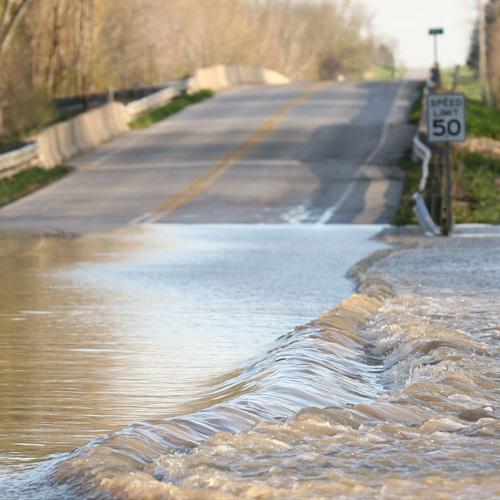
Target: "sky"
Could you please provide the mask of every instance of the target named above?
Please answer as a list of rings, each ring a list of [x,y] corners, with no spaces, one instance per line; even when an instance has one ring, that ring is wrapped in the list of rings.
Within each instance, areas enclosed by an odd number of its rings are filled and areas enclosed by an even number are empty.
[[[430,27],[444,27],[445,35],[438,38],[440,64],[444,67],[464,64],[467,57],[470,35],[476,15],[476,0],[362,0],[375,15],[374,24],[377,32],[397,40],[399,48],[399,58],[404,65],[410,68],[421,68],[431,66],[434,59],[432,38],[427,34]]]

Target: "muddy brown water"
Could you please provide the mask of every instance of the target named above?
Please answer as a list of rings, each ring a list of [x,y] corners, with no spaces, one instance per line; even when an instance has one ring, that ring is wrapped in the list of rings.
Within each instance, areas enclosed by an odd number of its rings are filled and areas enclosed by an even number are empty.
[[[500,386],[499,341],[500,333],[500,232],[479,233],[463,231],[450,240],[415,240],[416,248],[396,250],[366,267],[359,266],[360,293],[275,339],[255,348],[256,355],[234,369],[213,373],[199,399],[195,391],[180,393],[172,418],[157,418],[144,407],[147,396],[119,391],[109,375],[133,373],[133,363],[119,368],[121,361],[96,364],[91,386],[79,386],[80,376],[88,370],[57,355],[57,363],[67,371],[65,382],[80,403],[72,417],[85,414],[88,419],[100,408],[113,407],[116,400],[140,409],[146,417],[67,453],[59,454],[30,469],[5,475],[0,480],[2,498],[330,498],[335,496],[357,498],[500,498],[500,425],[499,414]],[[98,262],[100,277],[110,263],[122,259],[124,255],[107,243],[104,248],[95,248],[91,258],[85,248],[86,266],[56,276],[75,279],[80,293],[86,276],[90,280],[97,303],[109,310],[107,280],[100,280],[98,288],[89,273]],[[21,293],[18,298],[31,328],[22,329],[23,351],[31,364],[36,360],[45,385],[51,383],[51,356],[35,356],[40,344],[55,349],[58,343],[46,338],[39,344],[29,335],[51,315],[39,314],[44,308],[25,308]],[[38,414],[19,411],[2,437],[34,429],[42,436],[50,437]],[[40,387],[41,375],[28,379],[33,410],[47,408],[47,392]],[[11,377],[8,387],[24,384],[22,365],[13,363],[4,373]],[[68,254],[47,253],[59,272]],[[49,293],[46,266],[36,284]],[[100,328],[111,338],[110,320],[103,316]],[[25,405],[22,392],[10,407],[15,411]],[[94,317],[87,311],[74,322],[79,325]],[[71,404],[70,390],[64,396]],[[25,296],[32,284],[23,287]],[[95,347],[83,348],[84,355]]]
[[[308,401],[298,376],[301,372],[293,360],[265,358],[278,337],[311,320],[353,291],[353,284],[344,277],[345,271],[359,259],[382,245],[368,239],[379,231],[380,227],[334,228],[267,226],[184,227],[144,226],[101,235],[74,237],[50,232],[40,238],[13,232],[2,234],[0,325],[0,490],[13,497],[55,495],[56,485],[44,471],[68,459],[64,453],[89,443],[92,450],[96,438],[126,429],[129,425],[151,419],[157,422],[176,416],[193,414],[261,387],[262,410],[269,404],[268,415],[279,409],[289,415],[310,404],[328,405],[331,400],[320,391]],[[297,375],[282,390],[293,395],[287,404],[264,403],[264,393],[274,377],[282,378],[281,370]],[[363,399],[376,393],[370,382],[356,397]],[[267,364],[263,374],[259,375],[258,362]],[[293,356],[298,361],[303,353],[298,348]],[[37,489],[21,485],[39,482]]]

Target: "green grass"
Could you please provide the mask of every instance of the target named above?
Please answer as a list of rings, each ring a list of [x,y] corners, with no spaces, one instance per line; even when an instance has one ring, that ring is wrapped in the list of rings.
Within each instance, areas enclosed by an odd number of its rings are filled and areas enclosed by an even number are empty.
[[[460,68],[458,85],[455,92],[460,92],[465,94],[467,98],[472,100],[481,101],[482,97],[479,82],[474,70],[466,66]],[[442,71],[442,77],[443,87],[449,90],[452,89],[454,68],[449,68]]]
[[[393,223],[399,226],[404,225],[415,224],[417,223],[415,214],[413,210],[414,204],[412,196],[414,193],[418,191],[421,175],[421,162],[415,162],[411,160],[408,152],[403,158],[401,162],[401,168],[403,169],[405,176],[403,194],[398,208],[395,214]]]
[[[485,137],[500,140],[500,111],[488,106],[482,99],[480,87],[477,77],[472,69],[467,67],[460,67],[459,82],[456,91],[465,94],[467,98],[467,113],[468,135],[475,137]],[[443,86],[449,92],[452,88],[452,81],[453,69],[447,69],[442,72]]]
[[[500,160],[485,157],[476,153],[459,153],[454,155],[453,163],[454,167],[453,177],[454,185],[454,215],[456,223],[477,223],[500,224]],[[401,201],[393,221],[394,225],[402,225],[415,224],[417,221],[413,210],[414,204],[412,197],[413,193],[417,192],[421,175],[421,162],[413,162],[406,156],[401,163],[405,176],[404,189]]]
[[[129,123],[130,128],[134,129],[143,128],[162,120],[173,114],[177,113],[192,104],[200,102],[213,96],[213,92],[210,90],[202,90],[190,95],[184,95],[176,97],[165,105],[149,112],[142,114]]]
[[[420,121],[422,113],[423,98],[423,94],[425,86],[425,82],[421,82],[418,87],[418,95],[414,101],[410,109],[408,117],[408,122],[411,124],[417,125]]]
[[[500,160],[491,158],[475,153],[456,153],[454,157],[454,215],[456,223],[481,223],[500,224]],[[468,135],[476,137],[484,137],[500,140],[500,111],[488,106],[482,101],[479,85],[476,77],[470,68],[461,68],[459,84],[456,91],[464,93],[467,97],[467,109]],[[401,162],[405,175],[404,192],[398,209],[395,215],[394,224],[399,225],[416,224],[416,218],[413,211],[414,202],[412,198],[413,193],[417,192],[421,174],[421,163],[412,161],[406,156]],[[417,124],[421,116],[422,104],[422,91],[419,97],[413,104],[408,119],[410,123]],[[443,79],[443,91],[451,90],[453,70],[445,70],[442,75]]]
[[[66,166],[61,166],[51,169],[34,168],[23,171],[7,179],[0,180],[0,206],[10,203],[60,178],[70,172],[71,168]]]
[[[399,79],[404,77],[406,73],[406,69],[401,67],[379,66],[374,66],[365,73],[370,75],[370,80],[375,80],[379,81]]]
[[[456,157],[455,166],[456,198],[454,214],[457,223],[479,223],[500,224],[500,160],[486,157],[476,153],[458,153]]]
[[[500,111],[490,107],[481,101],[469,99],[467,103],[467,117],[468,135],[475,137],[485,137],[500,140]]]

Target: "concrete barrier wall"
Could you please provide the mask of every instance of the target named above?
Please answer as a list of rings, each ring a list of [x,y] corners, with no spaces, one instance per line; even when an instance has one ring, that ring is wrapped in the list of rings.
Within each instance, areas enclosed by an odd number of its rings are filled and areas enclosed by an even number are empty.
[[[37,143],[32,143],[15,150],[0,155],[0,180],[11,176],[23,170],[34,167],[38,165],[39,147]]]
[[[49,127],[32,138],[39,143],[39,152],[40,162],[42,166],[49,168],[59,165],[76,154],[95,148],[106,141],[128,130],[128,114],[125,105],[116,102],[112,102],[101,107],[81,114],[74,118]]]
[[[129,121],[131,121],[141,114],[160,107],[166,104],[178,94],[178,89],[174,87],[169,87],[141,99],[132,102],[126,105]]]
[[[220,65],[198,70],[193,77],[172,84],[167,88],[146,97],[125,105],[117,102],[113,102],[79,115],[74,118],[46,128],[30,139],[36,143],[5,154],[0,156],[0,179],[6,177],[33,166],[51,168],[80,153],[90,150],[128,130],[128,123],[139,115],[164,105],[181,92],[195,92],[202,89],[218,90],[244,84],[256,84],[279,85],[290,83],[289,79],[275,71],[257,67],[232,65]]]
[[[255,84],[282,85],[291,82],[288,78],[274,71],[258,67],[244,66],[219,65],[198,70],[192,78],[188,79],[187,84],[187,91],[194,92],[203,89],[210,89],[215,91],[243,84]]]

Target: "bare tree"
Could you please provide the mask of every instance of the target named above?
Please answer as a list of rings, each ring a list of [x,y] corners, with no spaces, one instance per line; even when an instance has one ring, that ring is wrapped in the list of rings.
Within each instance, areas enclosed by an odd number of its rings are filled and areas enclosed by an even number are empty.
[[[339,73],[354,75],[359,74],[368,66],[377,46],[370,29],[370,17],[357,0],[192,0],[20,0],[0,0],[0,100],[10,103],[12,130],[24,130],[49,118],[50,99],[162,83],[168,80],[181,78],[201,67],[217,64],[235,64],[264,66],[281,72],[294,79],[335,78]],[[37,107],[38,113],[29,112]]]
[[[13,38],[16,26],[25,13],[32,0],[0,0],[0,68],[1,70],[3,57],[7,50]]]

